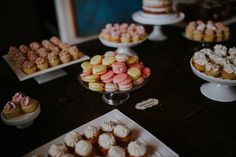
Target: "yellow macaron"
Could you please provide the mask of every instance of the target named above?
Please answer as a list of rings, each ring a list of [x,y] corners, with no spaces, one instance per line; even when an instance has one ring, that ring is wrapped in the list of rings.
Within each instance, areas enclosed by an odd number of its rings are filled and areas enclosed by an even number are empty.
[[[90,61],[91,65],[95,66],[96,65],[100,65],[102,62],[102,56],[100,55],[96,55],[92,57]]]
[[[106,66],[111,66],[115,61],[115,57],[113,56],[106,56],[108,57],[104,57],[102,60],[102,64]]]
[[[103,91],[104,89],[104,84],[102,83],[97,82],[95,83],[89,83],[89,89],[93,91]]]
[[[91,63],[86,61],[87,62],[83,62],[81,65],[82,68],[84,72],[86,72],[92,70],[92,66]]]
[[[141,76],[141,72],[140,69],[139,69],[135,67],[131,67],[133,68],[129,68],[127,72],[127,74],[133,79],[131,80],[136,80]]]
[[[91,83],[92,82],[98,82],[99,80],[99,76],[95,75],[89,75],[82,77],[82,79],[83,81]]]
[[[130,56],[126,63],[129,64],[133,64],[138,62],[139,61],[139,57],[135,55],[131,56]]]
[[[95,75],[99,75],[103,74],[107,71],[107,67],[104,65],[96,65],[98,66],[94,66],[92,69],[92,73]]]

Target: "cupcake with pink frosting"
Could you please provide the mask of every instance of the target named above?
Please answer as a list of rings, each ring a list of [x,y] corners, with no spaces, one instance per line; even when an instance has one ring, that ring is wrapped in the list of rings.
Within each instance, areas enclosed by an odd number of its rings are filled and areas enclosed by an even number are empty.
[[[37,67],[39,70],[43,70],[48,68],[48,63],[47,59],[42,57],[38,57],[35,62],[37,66]]]
[[[22,66],[23,71],[27,74],[31,74],[35,72],[36,72],[37,67],[36,66],[33,62],[27,61],[25,61]]]
[[[30,113],[35,111],[38,106],[38,105],[37,101],[33,99],[28,96],[24,96],[26,97],[23,97],[20,104],[21,106],[21,110],[26,113]]]
[[[56,56],[56,53],[52,52],[48,54],[47,59],[48,57],[48,61],[50,65],[51,66],[53,66],[51,67],[58,65],[60,62],[60,60],[57,54]]]
[[[18,105],[11,101],[8,101],[4,107],[2,111],[3,115],[4,115],[4,117],[8,119],[16,117],[20,115],[20,109],[19,105]]]

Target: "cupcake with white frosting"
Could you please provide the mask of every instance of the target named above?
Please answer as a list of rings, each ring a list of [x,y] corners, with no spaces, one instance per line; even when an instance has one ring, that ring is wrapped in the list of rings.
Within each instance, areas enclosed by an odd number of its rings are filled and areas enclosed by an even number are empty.
[[[236,67],[234,65],[230,64],[225,64],[223,69],[221,71],[221,75],[223,79],[228,79],[232,80],[236,79]]]
[[[84,136],[87,140],[93,144],[97,142],[100,132],[100,129],[94,126],[90,125],[89,125],[85,128],[84,132]]]
[[[129,128],[122,124],[117,124],[119,125],[116,125],[113,131],[113,133],[116,137],[116,139],[120,142],[122,143],[120,144],[125,144],[131,141],[132,139],[132,134]]]
[[[93,147],[91,143],[89,141],[85,140],[80,140],[79,142],[75,144],[75,154],[83,157],[88,157],[93,156]]]
[[[73,153],[74,152],[75,144],[81,140],[82,140],[82,137],[79,133],[72,131],[70,132],[65,135],[64,142],[69,151]]]
[[[113,132],[114,127],[117,125],[115,122],[111,121],[104,121],[101,125],[101,130],[104,132]]]
[[[48,154],[49,157],[58,157],[63,155],[67,153],[67,149],[65,145],[63,144],[52,144],[49,149]]]
[[[125,149],[119,146],[113,146],[111,147],[110,147],[109,151],[108,149],[107,157],[126,157],[126,154]]]
[[[103,154],[107,154],[107,152],[112,145],[113,147],[116,143],[115,136],[114,138],[113,134],[109,133],[104,133],[100,135],[98,141],[98,142],[100,149]]]
[[[127,147],[128,153],[130,156],[131,157],[144,157],[147,153],[147,148],[145,144],[137,140],[135,141],[133,141],[128,144],[128,149]]]

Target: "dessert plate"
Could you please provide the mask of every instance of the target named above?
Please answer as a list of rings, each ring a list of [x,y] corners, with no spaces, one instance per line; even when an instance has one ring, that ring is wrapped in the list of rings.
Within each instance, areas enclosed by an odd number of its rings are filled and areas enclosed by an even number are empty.
[[[122,43],[118,43],[112,42],[105,40],[100,36],[99,35],[99,39],[103,45],[110,47],[117,48],[116,52],[119,53],[124,53],[130,55],[138,55],[135,52],[130,49],[130,47],[132,47],[140,44],[144,42],[147,38],[146,36],[143,40],[141,40],[136,42]]]
[[[124,91],[120,90],[112,92],[110,92],[104,91],[98,92],[103,94],[102,97],[103,101],[110,105],[117,105],[121,104],[127,100],[129,99],[129,92],[133,91],[134,90],[138,89],[145,85],[148,80],[149,79],[145,79],[143,83],[139,85],[133,85],[133,87],[129,90]],[[78,79],[82,86],[89,90],[90,90],[88,86],[88,83],[84,82],[81,78],[79,74],[78,75]]]
[[[138,133],[138,140],[140,140],[145,143],[148,147],[148,157],[178,157],[178,154],[177,154],[167,146],[137,123],[116,109],[113,110],[87,123],[73,130],[73,131],[78,132],[83,135],[83,132],[86,126],[89,125],[97,126],[97,127],[105,121],[115,120],[125,125],[132,130],[136,130]],[[50,145],[55,144],[63,143],[64,142],[64,138],[66,134],[63,135],[47,143],[24,155],[23,157],[31,157],[36,154],[41,154],[45,156],[47,156]]]
[[[193,72],[196,75],[200,78],[204,80],[210,82],[208,83],[203,83],[205,84],[201,85],[200,90],[203,95],[213,100],[221,102],[228,102],[235,101],[236,99],[236,87],[235,89],[236,84],[236,80],[231,80],[223,79],[219,77],[218,78],[210,76],[204,73],[199,71],[194,67],[192,63],[192,58],[190,61],[190,65]]]
[[[9,65],[17,76],[20,81],[24,81],[25,80],[33,77],[35,78],[39,76],[45,75],[50,72],[52,72],[60,69],[64,67],[65,67],[78,63],[89,59],[91,57],[89,57],[85,55],[80,58],[79,59],[68,62],[69,63],[60,64],[54,67],[50,67],[44,70],[38,71],[34,73],[30,74],[26,74],[20,69],[16,67],[15,63],[11,60],[9,60],[8,55],[4,55],[3,58]],[[56,76],[55,75],[51,75],[48,77],[52,78]]]
[[[15,126],[20,129],[22,129],[28,127],[32,124],[33,124],[34,119],[39,115],[41,110],[40,105],[38,102],[38,106],[37,108],[34,112],[30,113],[27,113],[14,118],[8,119],[5,118],[2,112],[1,113],[1,117],[4,123],[11,126]]]

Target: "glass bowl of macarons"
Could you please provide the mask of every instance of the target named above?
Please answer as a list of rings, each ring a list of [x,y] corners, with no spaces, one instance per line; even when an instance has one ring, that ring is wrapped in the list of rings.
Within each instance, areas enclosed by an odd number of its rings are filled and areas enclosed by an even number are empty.
[[[220,44],[216,44],[213,48],[205,48],[195,52],[192,57],[190,61],[190,65],[192,70],[195,75],[202,79],[209,82],[202,84],[200,90],[203,95],[213,100],[221,102],[231,102],[236,100],[236,48],[234,47],[228,48],[225,46]]]
[[[28,127],[33,124],[34,120],[40,114],[40,110],[41,111],[39,102],[35,99],[20,92],[16,92],[14,96],[12,96],[12,99],[7,102],[4,106],[1,113],[1,117],[4,123],[11,126],[15,126],[20,129],[23,129]]]
[[[136,53],[131,50],[130,47],[135,46],[142,43],[143,42],[147,39],[148,35],[145,30],[145,29],[142,25],[138,25],[133,23],[129,24],[125,23],[119,24],[120,23],[111,24],[109,23],[104,27],[100,33],[99,38],[103,45],[110,47],[117,48],[116,52],[121,53],[125,53],[129,55],[135,55]]]
[[[124,54],[118,53],[114,51],[108,51],[101,55],[96,55],[92,57],[89,61],[86,61],[81,64],[83,71],[78,75],[78,79],[83,86],[89,90],[102,93],[102,98],[107,104],[112,105],[117,105],[121,104],[126,101],[129,97],[129,92],[130,92],[143,86],[147,81],[151,74],[150,68],[144,66],[142,62],[140,61],[138,56],[135,55],[131,56]]]

